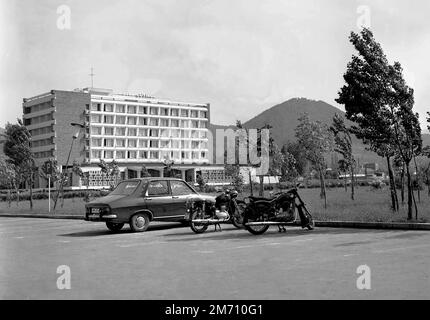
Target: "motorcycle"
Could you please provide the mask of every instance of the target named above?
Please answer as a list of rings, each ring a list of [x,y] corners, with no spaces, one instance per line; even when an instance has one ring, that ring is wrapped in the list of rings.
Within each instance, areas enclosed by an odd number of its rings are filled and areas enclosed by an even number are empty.
[[[265,233],[272,224],[278,226],[280,232],[286,232],[285,226],[295,226],[299,225],[304,229],[313,230],[315,226],[312,216],[306,207],[298,192],[297,186],[296,187],[285,192],[278,192],[272,199],[253,197],[246,198],[247,206],[244,215],[243,224],[248,231],[253,234],[258,235]]]
[[[239,229],[243,228],[243,214],[246,208],[245,202],[237,199],[238,193],[239,192],[227,190],[215,198],[215,202],[203,201],[200,199],[190,199],[187,202],[187,212],[186,217],[190,222],[191,229],[196,233],[204,233],[210,225],[215,225],[215,231],[217,231],[217,227],[221,232],[221,223],[230,223]]]

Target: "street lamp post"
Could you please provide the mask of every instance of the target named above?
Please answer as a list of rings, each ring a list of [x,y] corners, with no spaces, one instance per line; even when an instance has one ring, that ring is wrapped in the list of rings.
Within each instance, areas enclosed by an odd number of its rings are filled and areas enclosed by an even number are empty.
[[[77,140],[79,136],[81,128],[82,129],[86,127],[82,124],[78,123],[70,123],[70,125],[76,129],[76,130],[72,137],[72,140],[67,159],[66,161],[65,170],[67,173],[67,169],[69,162],[71,154],[75,140]],[[63,171],[61,173],[60,183],[60,187],[57,190],[57,192],[54,203],[54,210],[55,210],[58,198],[60,192],[64,192],[63,191],[65,180],[65,175]],[[62,200],[62,206],[64,203],[64,197]]]

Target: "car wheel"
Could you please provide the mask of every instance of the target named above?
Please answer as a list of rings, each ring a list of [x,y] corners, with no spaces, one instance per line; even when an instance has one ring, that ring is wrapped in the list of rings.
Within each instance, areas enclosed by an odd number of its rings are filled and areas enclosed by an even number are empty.
[[[120,231],[122,229],[124,225],[124,223],[119,223],[109,222],[110,221],[106,222],[106,225],[109,230],[116,232]]]
[[[145,213],[139,213],[134,215],[133,215],[130,220],[130,227],[133,232],[142,232],[146,231],[148,227],[150,222],[149,215]]]

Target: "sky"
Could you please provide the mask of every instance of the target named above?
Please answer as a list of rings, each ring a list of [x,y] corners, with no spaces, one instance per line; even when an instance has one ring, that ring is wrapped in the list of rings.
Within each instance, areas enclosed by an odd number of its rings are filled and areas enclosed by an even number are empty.
[[[344,82],[342,76],[354,51],[348,40],[351,31],[358,32],[361,25],[369,26],[391,62],[398,61],[402,64],[407,82],[415,91],[415,110],[420,113],[421,124],[425,127],[426,112],[430,110],[430,69],[427,65],[430,49],[429,1],[379,0],[365,1],[343,0],[68,0],[0,0],[0,127],[22,115],[22,99],[55,89],[70,90],[91,86],[90,70],[94,68],[94,87],[111,89],[119,93],[144,93],[167,99],[211,104],[211,122],[217,124],[234,124],[236,120],[247,121],[270,107],[294,97],[302,97],[324,101],[340,108],[335,101],[338,92]]]

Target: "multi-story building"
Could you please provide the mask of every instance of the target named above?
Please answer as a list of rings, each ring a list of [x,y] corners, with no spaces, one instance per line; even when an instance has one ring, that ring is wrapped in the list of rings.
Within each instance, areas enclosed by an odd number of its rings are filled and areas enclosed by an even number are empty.
[[[144,95],[134,95],[114,94],[111,90],[88,88],[70,91],[53,90],[47,93],[23,100],[23,122],[32,135],[32,150],[39,168],[48,159],[55,158],[61,170],[70,169],[74,161],[80,164],[83,172],[89,172],[89,187],[101,187],[109,184],[107,177],[103,175],[98,165],[101,159],[108,163],[114,160],[118,163],[121,179],[141,177],[143,164],[152,176],[163,176],[166,169],[166,162],[173,162],[173,173],[177,176],[194,183],[198,174],[213,178],[210,182],[226,182],[223,167],[211,165],[209,159],[208,129],[210,118],[210,105],[158,99]],[[83,187],[83,183],[79,177],[70,173],[70,187]],[[72,139],[77,129],[72,123],[84,125],[77,139]],[[35,187],[46,187],[47,183],[43,178],[38,180]]]

